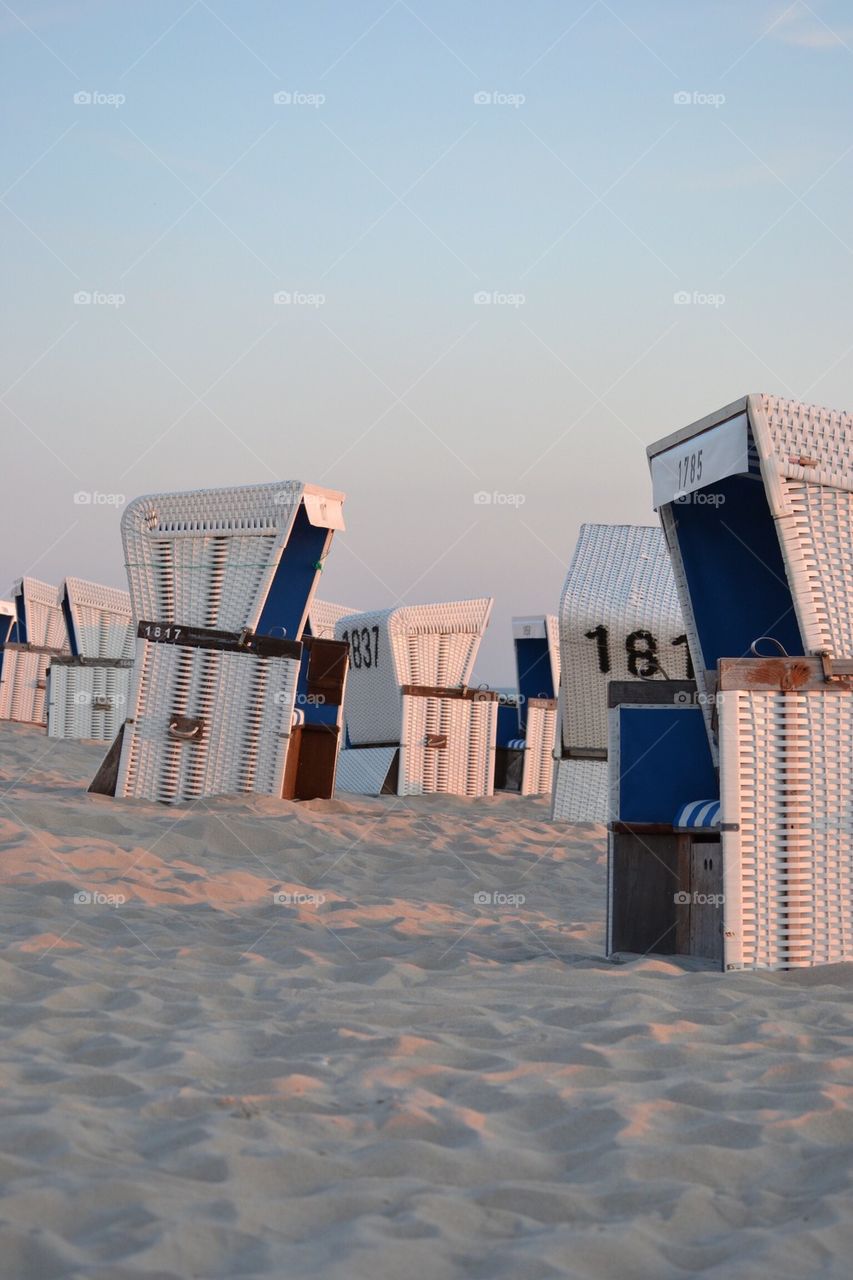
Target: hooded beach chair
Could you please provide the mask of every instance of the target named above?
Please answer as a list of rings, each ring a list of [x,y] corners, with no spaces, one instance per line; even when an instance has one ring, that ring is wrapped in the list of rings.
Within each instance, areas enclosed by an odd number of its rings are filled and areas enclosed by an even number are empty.
[[[5,641],[0,652],[0,719],[42,725],[46,724],[46,693],[48,664],[52,658],[68,651],[68,638],[58,588],[30,577],[23,577],[13,587],[13,601],[15,613],[14,639]]]
[[[272,484],[147,496],[128,504],[121,521],[136,635],[128,719],[90,789],[118,795],[181,803],[209,795],[251,792],[302,799],[332,795],[340,736],[339,717],[346,672],[346,647],[330,639],[302,638],[312,598],[335,531],[343,528],[343,493],[290,481]]]
[[[611,680],[663,681],[692,671],[683,621],[664,538],[659,528],[622,525],[584,524],[562,591],[559,619],[560,651],[560,753],[554,770],[553,819],[607,823],[610,813],[607,761],[607,690]]]
[[[639,762],[637,723],[628,729],[624,709],[615,708],[613,735],[624,755],[613,776],[619,802],[610,841],[609,950],[698,954],[727,969],[801,967],[853,959],[853,486],[853,416],[771,396],[750,395],[649,447],[653,491],[669,547],[696,670],[696,691],[682,691],[682,708],[694,747],[673,753],[673,734],[650,733],[649,722],[672,711],[654,705],[634,717],[648,743]],[[647,784],[642,808],[637,808],[636,775],[643,773]],[[659,865],[673,858],[668,875]]]
[[[129,593],[76,578],[67,578],[59,593],[68,634],[70,654],[50,659],[48,670],[48,700],[47,719],[49,736],[60,738],[79,738],[106,741],[114,740],[127,714],[134,641]]]
[[[471,689],[468,684],[492,606],[491,598],[406,607],[377,612],[356,614],[338,620],[335,635],[349,646],[350,666],[345,704],[347,747],[341,752],[337,789],[339,793],[409,795],[439,793],[473,797],[493,795],[498,697],[495,691]]]
[[[512,618],[514,652],[517,676],[517,692],[511,700],[501,700],[498,713],[496,787],[502,789],[519,790],[522,795],[552,794],[554,755],[556,742],[560,661],[558,624],[555,614]]]

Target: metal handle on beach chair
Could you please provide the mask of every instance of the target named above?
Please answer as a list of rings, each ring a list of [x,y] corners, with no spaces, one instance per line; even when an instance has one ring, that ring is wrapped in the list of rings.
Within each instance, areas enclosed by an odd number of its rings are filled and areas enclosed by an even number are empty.
[[[203,733],[204,725],[204,718],[194,718],[175,715],[169,720],[169,733],[172,738],[187,742],[200,740]]]

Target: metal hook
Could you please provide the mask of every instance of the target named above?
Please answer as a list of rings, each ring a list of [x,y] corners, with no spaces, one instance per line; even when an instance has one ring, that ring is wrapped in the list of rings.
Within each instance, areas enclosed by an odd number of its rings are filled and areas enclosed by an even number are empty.
[[[775,637],[765,636],[759,636],[750,644],[750,653],[756,657],[761,657],[770,656],[759,653],[757,647],[761,642],[765,641],[776,646],[778,650],[779,655],[786,658],[789,657],[783,645]]]

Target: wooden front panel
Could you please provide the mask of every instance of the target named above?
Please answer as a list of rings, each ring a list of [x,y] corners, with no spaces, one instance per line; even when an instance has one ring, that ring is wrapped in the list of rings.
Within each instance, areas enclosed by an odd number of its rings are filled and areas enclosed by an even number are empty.
[[[658,834],[618,831],[611,834],[611,950],[638,953],[674,954],[677,950],[676,940],[677,908],[676,895],[683,891],[679,873],[678,838],[674,833]]]
[[[690,888],[691,894],[689,936],[689,954],[713,960],[722,965],[722,901],[723,887],[721,841],[692,840],[690,851]]]
[[[284,780],[283,798],[296,800],[329,799],[333,794],[338,752],[339,727],[317,724],[303,724],[292,729]]]
[[[322,697],[326,704],[337,706],[341,704],[348,665],[348,647],[345,642],[311,637],[306,643],[310,643],[307,674],[307,692],[309,696]]]

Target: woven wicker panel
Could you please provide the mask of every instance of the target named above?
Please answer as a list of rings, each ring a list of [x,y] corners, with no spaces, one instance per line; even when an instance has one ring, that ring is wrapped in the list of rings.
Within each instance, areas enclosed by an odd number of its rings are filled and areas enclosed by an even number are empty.
[[[129,503],[121,522],[134,618],[237,631],[256,625],[305,489],[300,481],[146,496]]]
[[[14,587],[14,597],[23,596],[23,609],[27,644],[49,647],[64,651],[69,649],[67,630],[62,608],[59,588],[30,577],[23,577]]]
[[[849,691],[829,689],[803,692],[728,691],[719,697],[724,879],[724,959],[727,968],[787,968],[853,960],[853,812],[850,805],[851,759],[853,755],[853,696]],[[724,829],[737,823],[738,831]]]
[[[555,762],[552,818],[557,821],[607,823],[610,819],[608,764],[606,760],[577,760],[563,759]]]
[[[339,619],[354,614],[358,611],[351,607],[321,600],[314,597],[309,609],[309,622],[311,634],[316,637],[335,639],[335,626]]]
[[[134,630],[131,620],[130,596],[127,592],[75,578],[66,578],[64,586],[65,600],[70,614],[78,656],[92,658],[132,658],[134,653]]]
[[[132,722],[126,726],[116,795],[173,803],[188,801],[201,796],[250,792],[281,796],[300,663],[297,659],[187,648],[138,640],[131,702]],[[178,742],[169,734],[169,721],[174,714],[203,718],[206,726],[200,742]]]
[[[554,758],[558,720],[557,709],[531,705],[527,710],[526,733],[522,772],[521,795],[551,794],[553,784]]]
[[[494,789],[495,746],[497,727],[497,702],[455,698],[407,696],[403,696],[403,741],[401,747],[398,794],[409,795],[440,793],[471,797],[491,796]],[[428,738],[435,735],[445,736],[448,744],[442,748],[428,746]]]
[[[791,585],[795,609],[807,652],[825,650],[837,657],[853,656],[853,492],[783,478],[782,487],[789,515],[777,522],[788,578]]]
[[[400,741],[402,717],[401,686],[405,684],[458,688],[468,683],[491,610],[491,599],[475,600],[416,606],[346,616],[336,621],[335,638],[349,640],[350,662],[345,704],[345,719],[350,741],[355,745]]]
[[[611,679],[631,679],[648,670],[656,671],[657,678],[681,678],[686,672],[687,646],[672,643],[684,634],[684,625],[663,534],[659,528],[605,525],[583,525],[561,597],[560,617],[562,704],[562,741],[564,749],[605,749],[607,744],[607,687]]]
[[[802,482],[853,490],[853,414],[767,395],[749,397],[751,423],[760,459],[765,466],[771,464],[781,476]]]
[[[79,666],[62,663],[52,663],[49,668],[47,721],[49,737],[109,741],[114,740],[128,712],[128,701],[132,669],[112,666]]]
[[[42,725],[46,723],[46,692],[47,670],[51,655],[26,649],[8,649],[4,650],[0,679],[0,720],[9,720]]]

